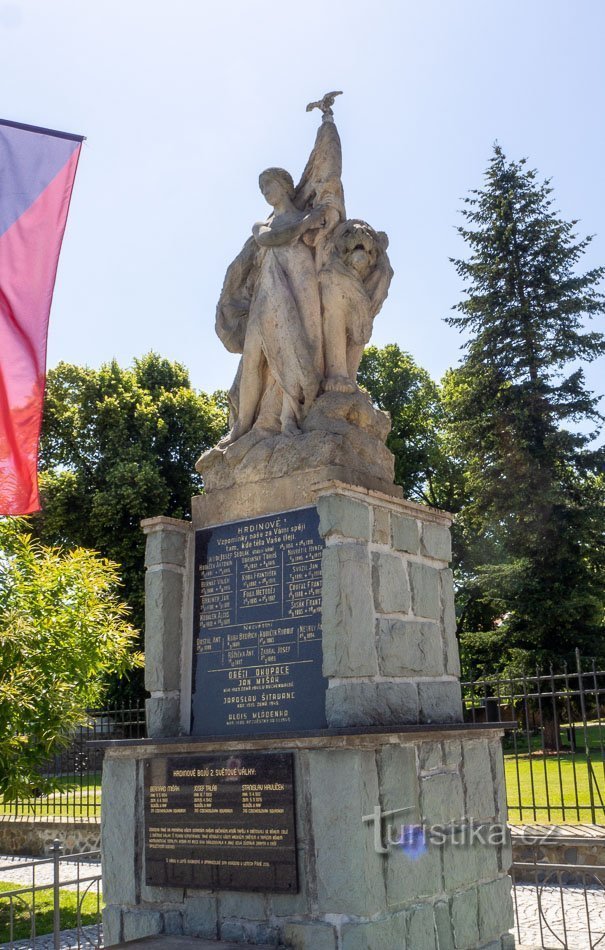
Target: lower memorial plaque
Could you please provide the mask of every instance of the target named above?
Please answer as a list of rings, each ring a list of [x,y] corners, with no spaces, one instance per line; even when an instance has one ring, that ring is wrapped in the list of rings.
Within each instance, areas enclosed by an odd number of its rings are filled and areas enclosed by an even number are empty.
[[[292,753],[224,753],[213,755],[159,756],[147,759],[144,764],[145,858],[147,885],[259,891],[297,892],[297,876]]]

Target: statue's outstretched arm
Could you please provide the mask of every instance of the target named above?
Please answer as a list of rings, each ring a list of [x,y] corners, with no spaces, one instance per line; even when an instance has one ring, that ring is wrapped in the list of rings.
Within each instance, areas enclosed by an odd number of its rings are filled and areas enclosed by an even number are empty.
[[[310,228],[322,226],[324,218],[323,209],[317,208],[312,210],[301,219],[293,224],[270,223],[272,224],[256,223],[253,227],[253,235],[256,242],[262,247],[273,247],[288,244],[294,241]]]

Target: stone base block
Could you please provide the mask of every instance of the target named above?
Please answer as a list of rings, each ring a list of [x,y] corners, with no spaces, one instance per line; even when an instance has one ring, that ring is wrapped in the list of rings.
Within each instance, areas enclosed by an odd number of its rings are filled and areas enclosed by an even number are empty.
[[[325,393],[318,398],[302,424],[302,431],[295,433],[271,432],[259,424],[232,444],[216,446],[203,454],[195,466],[203,476],[206,490],[211,493],[247,483],[259,484],[296,473],[307,476],[311,459],[315,467],[338,467],[357,474],[358,484],[367,488],[388,489],[394,482],[394,457],[384,443],[390,427],[389,415],[374,407],[367,393],[358,391],[354,393]]]
[[[117,950],[162,950],[218,950],[240,950],[241,944],[230,943],[211,941],[188,937],[159,935],[161,936],[147,937],[114,945]],[[270,950],[267,946],[259,950]]]
[[[238,519],[250,518],[315,503],[318,490],[328,483],[344,483],[354,486],[365,487],[365,480],[360,475],[357,480],[355,467],[348,469],[342,465],[317,466],[300,474],[288,474],[251,483],[242,482],[229,488],[216,490],[192,497],[192,513],[193,523],[196,528]],[[371,487],[376,491],[395,498],[402,498],[402,489],[398,486],[377,480]]]
[[[501,795],[493,785],[502,781],[499,727],[479,729],[461,726],[430,732],[420,726],[414,732],[282,740],[242,740],[239,748],[294,751],[297,842],[300,892],[292,895],[235,891],[148,887],[144,880],[142,790],[144,757],[173,751],[168,746],[134,743],[124,748],[110,747],[105,759],[103,832],[106,947],[148,935],[175,935],[297,950],[410,950],[500,947],[513,922],[509,869],[510,849]],[[197,740],[184,745],[175,740],[174,752],[191,756],[217,748],[211,741]]]

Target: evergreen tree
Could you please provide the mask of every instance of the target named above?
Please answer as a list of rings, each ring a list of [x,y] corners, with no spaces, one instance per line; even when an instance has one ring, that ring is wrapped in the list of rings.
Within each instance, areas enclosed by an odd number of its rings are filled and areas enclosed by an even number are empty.
[[[427,371],[417,365],[411,355],[395,344],[389,344],[381,349],[372,345],[365,349],[358,372],[358,383],[367,390],[376,406],[391,413],[391,431],[387,439],[387,445],[395,457],[395,482],[403,487],[404,496],[432,506],[454,511],[460,494],[461,470],[448,456],[443,445],[443,431],[444,413],[440,387],[432,380]]]
[[[586,387],[581,364],[605,353],[604,335],[586,330],[585,319],[605,312],[604,296],[598,290],[605,268],[578,273],[576,268],[592,238],[577,239],[574,221],[563,221],[554,209],[550,182],[541,182],[525,161],[509,161],[497,145],[481,188],[465,199],[464,225],[458,229],[470,249],[469,259],[452,261],[465,284],[465,298],[447,321],[468,334],[462,365],[451,374],[445,388],[452,453],[465,460],[468,504],[461,518],[461,534],[475,539],[466,549],[467,616],[463,629],[485,634],[472,637],[474,651],[482,641],[486,657],[517,666],[549,657],[570,658],[575,646],[588,653],[603,653],[602,639],[604,595],[604,450],[591,447],[601,421],[597,399]]]

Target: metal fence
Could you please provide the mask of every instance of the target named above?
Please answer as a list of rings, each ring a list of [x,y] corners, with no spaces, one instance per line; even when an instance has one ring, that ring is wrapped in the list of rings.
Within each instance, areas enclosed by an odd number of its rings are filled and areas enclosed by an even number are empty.
[[[544,860],[537,844],[526,861],[514,863],[511,870],[513,882],[513,898],[515,914],[515,934],[519,943],[524,946],[552,948],[561,947],[576,950],[592,950],[605,947],[605,866],[551,863]]]
[[[533,676],[490,677],[462,683],[466,719],[473,722],[488,721],[516,722],[517,729],[509,731],[504,741],[505,766],[509,817],[512,822],[563,823],[575,822],[605,825],[605,670],[598,670],[594,661],[585,661],[576,653],[575,669],[537,669]]]
[[[67,948],[95,950],[103,946],[101,915],[102,900],[101,887],[100,852],[92,852],[86,855],[62,855],[60,843],[56,840],[49,857],[6,865],[0,869],[4,881],[16,874],[20,883],[0,891],[0,950],[15,950],[43,946],[53,950],[63,950]]]
[[[84,820],[100,817],[101,789],[102,750],[90,748],[89,741],[101,739],[144,738],[146,734],[144,705],[129,706],[123,705],[105,709],[91,709],[87,711],[85,722],[70,735],[68,744],[49,761],[41,774],[41,780],[52,779],[56,790],[48,794],[36,789],[30,797],[10,800],[0,798],[0,820],[33,817],[61,817]]]

